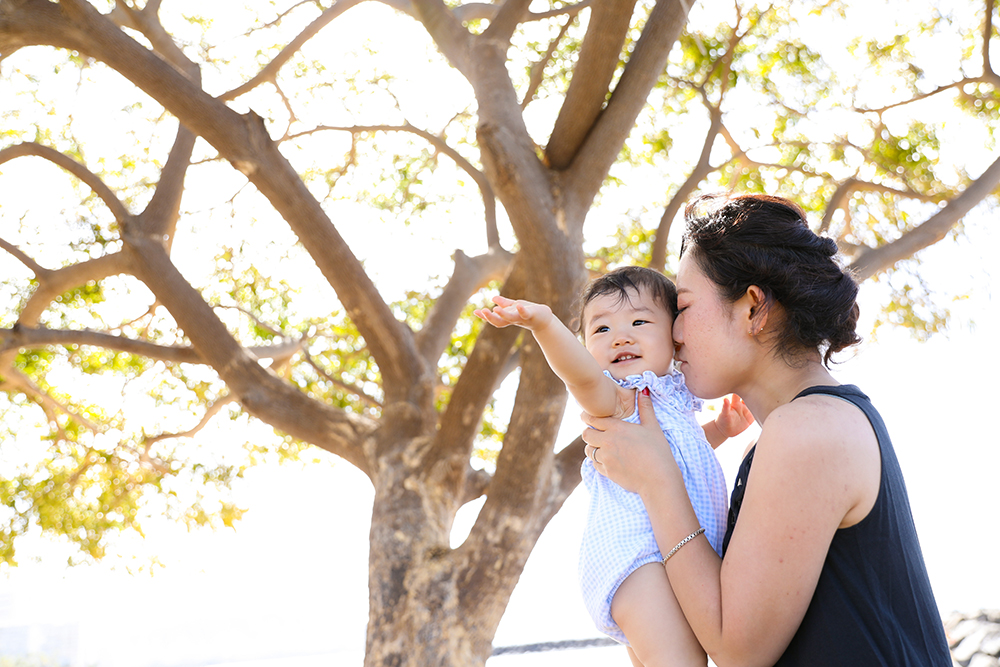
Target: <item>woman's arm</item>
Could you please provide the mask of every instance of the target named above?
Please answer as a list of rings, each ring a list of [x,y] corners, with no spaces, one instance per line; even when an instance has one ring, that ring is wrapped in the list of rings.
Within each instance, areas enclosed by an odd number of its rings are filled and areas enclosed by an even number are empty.
[[[803,617],[814,591],[834,531],[864,517],[871,508],[878,490],[878,443],[862,413],[835,398],[808,397],[774,410],[763,425],[737,526],[723,562],[703,537],[696,538],[679,550],[665,566],[679,604],[703,647],[720,667],[772,665],[786,648]],[[648,399],[640,397],[640,426],[604,419],[585,418],[597,431],[585,431],[584,440],[600,449],[598,470],[643,497],[661,552],[666,553],[699,527],[679,471],[657,426]]]

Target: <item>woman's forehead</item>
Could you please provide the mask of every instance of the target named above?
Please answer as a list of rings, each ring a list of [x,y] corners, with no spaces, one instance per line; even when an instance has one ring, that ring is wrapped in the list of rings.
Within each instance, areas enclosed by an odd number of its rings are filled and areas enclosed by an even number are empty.
[[[677,288],[678,295],[683,293],[692,291],[704,283],[707,278],[698,263],[693,257],[691,252],[688,252],[680,259],[675,283]]]

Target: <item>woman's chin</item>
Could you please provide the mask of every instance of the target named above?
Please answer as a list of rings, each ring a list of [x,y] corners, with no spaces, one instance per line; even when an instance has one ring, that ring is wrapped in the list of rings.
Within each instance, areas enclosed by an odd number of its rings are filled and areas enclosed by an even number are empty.
[[[697,376],[691,374],[689,365],[685,362],[679,362],[675,365],[675,369],[684,375],[685,385],[690,393],[696,397],[703,400],[713,400],[729,394],[729,392],[721,392],[712,387],[702,386],[699,382]]]

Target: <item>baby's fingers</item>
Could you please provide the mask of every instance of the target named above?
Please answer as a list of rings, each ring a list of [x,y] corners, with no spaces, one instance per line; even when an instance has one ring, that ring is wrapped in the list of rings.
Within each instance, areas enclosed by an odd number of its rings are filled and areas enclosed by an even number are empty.
[[[494,326],[500,328],[508,327],[511,323],[493,311],[488,309],[480,309],[473,312],[476,316]]]
[[[508,307],[515,304],[516,301],[498,294],[494,296],[492,300],[497,306],[504,307]]]

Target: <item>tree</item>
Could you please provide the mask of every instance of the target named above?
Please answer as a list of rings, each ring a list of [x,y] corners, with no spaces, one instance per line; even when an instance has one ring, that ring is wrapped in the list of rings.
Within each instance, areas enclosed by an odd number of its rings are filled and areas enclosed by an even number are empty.
[[[368,7],[357,0],[261,3],[260,16],[221,4],[1,0],[0,51],[9,110],[0,157],[4,180],[30,156],[59,167],[42,171],[47,189],[66,183],[79,200],[64,212],[68,234],[35,236],[15,230],[48,229],[32,208],[3,212],[1,248],[31,275],[3,276],[14,306],[4,312],[0,366],[8,428],[26,430],[25,415],[37,421],[46,446],[0,480],[5,560],[14,563],[16,542],[32,529],[64,536],[97,559],[116,530],[140,530],[143,506],[159,501],[191,524],[233,523],[241,511],[230,503],[177,495],[177,479],[225,489],[242,464],[214,463],[182,445],[216,415],[261,420],[282,435],[276,445],[249,445],[251,459],[308,445],[338,456],[366,473],[376,490],[372,521],[367,665],[482,665],[514,584],[540,532],[579,481],[582,443],[554,446],[566,393],[529,336],[475,325],[467,304],[485,299],[484,288],[547,303],[567,322],[587,272],[629,259],[668,269],[670,226],[692,194],[723,188],[780,191],[817,213],[816,227],[837,239],[860,279],[881,279],[891,292],[886,317],[927,336],[948,316],[930,305],[914,257],[948,236],[980,201],[993,206],[1000,160],[976,176],[942,159],[947,131],[925,113],[938,100],[953,102],[991,138],[997,117],[997,76],[990,65],[994,2],[907,17],[915,23],[853,42],[850,48],[888,83],[873,91],[864,70],[843,81],[807,40],[813,20],[850,21],[856,9],[831,1],[821,14],[811,3],[735,4],[721,17],[682,0],[447,5],[437,0],[382,0],[383,12],[366,14],[425,37],[430,63],[416,95],[441,99],[433,114],[406,99],[407,73],[380,70],[375,54],[332,54],[329,33]],[[479,252],[455,251],[451,277],[395,301],[384,298],[358,253],[347,198],[415,226],[467,214],[474,200],[482,218],[453,228],[480,230]],[[585,222],[599,197],[610,198],[640,166],[665,184],[639,201],[658,221],[636,208],[611,247],[585,253]],[[147,395],[154,407],[187,410],[192,425],[186,429],[110,407],[89,386]],[[448,546],[451,523],[462,504],[487,496],[470,536],[457,549]],[[949,37],[948,70],[930,73],[918,58],[921,39]],[[505,428],[490,413],[496,388],[517,370],[514,408]],[[97,102],[115,129],[86,127],[85,108]],[[461,103],[434,87],[441,80],[462,80]],[[227,223],[226,236],[203,231]],[[331,292],[309,294],[321,280]],[[382,236],[373,253],[395,242]]]

